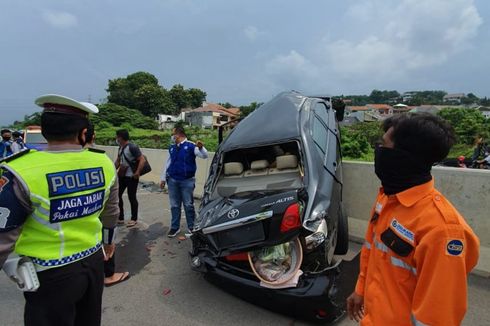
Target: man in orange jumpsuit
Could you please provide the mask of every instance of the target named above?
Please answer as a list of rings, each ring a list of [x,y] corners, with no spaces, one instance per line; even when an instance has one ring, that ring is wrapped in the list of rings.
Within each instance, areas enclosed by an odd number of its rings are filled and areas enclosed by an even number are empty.
[[[372,212],[361,254],[360,272],[354,293],[347,300],[348,316],[364,325],[386,326],[405,325],[460,325],[467,308],[467,276],[477,263],[479,254],[479,240],[460,214],[443,195],[434,188],[434,182],[430,173],[432,165],[446,157],[455,140],[453,129],[439,117],[422,114],[394,117],[385,121],[382,143],[375,151],[375,171],[382,185]]]

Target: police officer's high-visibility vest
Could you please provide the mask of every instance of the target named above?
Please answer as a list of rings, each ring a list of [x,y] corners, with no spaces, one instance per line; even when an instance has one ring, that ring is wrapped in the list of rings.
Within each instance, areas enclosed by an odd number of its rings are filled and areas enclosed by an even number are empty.
[[[22,184],[28,189],[33,211],[26,220],[22,228],[21,234],[16,243],[15,252],[20,255],[31,257],[35,264],[45,267],[52,267],[65,265],[88,256],[100,249],[102,237],[102,224],[99,218],[116,178],[114,163],[104,154],[88,150],[80,151],[48,152],[32,151],[13,160],[2,166],[13,173]]]

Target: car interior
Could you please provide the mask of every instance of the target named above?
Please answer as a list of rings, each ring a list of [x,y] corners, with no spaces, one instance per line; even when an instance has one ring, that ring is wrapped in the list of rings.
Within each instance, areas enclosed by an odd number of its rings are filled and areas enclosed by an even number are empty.
[[[215,195],[223,197],[229,197],[234,194],[245,192],[283,189],[298,189],[302,187],[303,183],[303,169],[300,161],[299,148],[297,142],[288,142],[288,143],[265,146],[235,150],[224,154],[223,167],[215,191]]]

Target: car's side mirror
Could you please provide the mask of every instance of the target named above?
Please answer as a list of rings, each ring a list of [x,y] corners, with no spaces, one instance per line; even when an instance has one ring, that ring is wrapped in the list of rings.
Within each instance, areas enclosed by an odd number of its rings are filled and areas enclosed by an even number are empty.
[[[345,109],[346,105],[343,100],[339,99],[333,99],[332,102],[333,109],[335,110],[336,118],[339,122],[343,120],[344,119]]]

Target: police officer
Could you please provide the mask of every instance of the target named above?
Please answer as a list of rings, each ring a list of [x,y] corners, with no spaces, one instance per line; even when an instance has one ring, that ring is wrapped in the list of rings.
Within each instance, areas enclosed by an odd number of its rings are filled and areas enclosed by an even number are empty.
[[[438,325],[453,326],[460,325],[465,314],[467,301],[467,275],[477,264],[479,253],[479,240],[460,214],[434,187],[434,182],[430,172],[433,164],[444,159],[455,141],[453,130],[445,121],[436,116],[421,114],[406,116],[397,116],[384,121],[384,133],[382,144],[375,150],[375,171],[382,185],[372,212],[361,254],[360,272],[355,291],[347,300],[348,316],[364,325]]]
[[[4,263],[6,258],[12,251],[21,256],[29,257],[36,268],[41,287],[35,292],[24,292],[26,302],[24,315],[25,325],[101,325],[101,304],[104,279],[104,248],[106,257],[112,257],[114,250],[113,238],[115,225],[118,215],[118,189],[115,167],[109,158],[101,151],[83,148],[89,113],[98,113],[98,108],[92,104],[81,102],[59,95],[44,95],[34,102],[44,109],[41,118],[42,133],[49,143],[45,152],[26,150],[3,160],[1,164],[0,203],[0,268]]]

